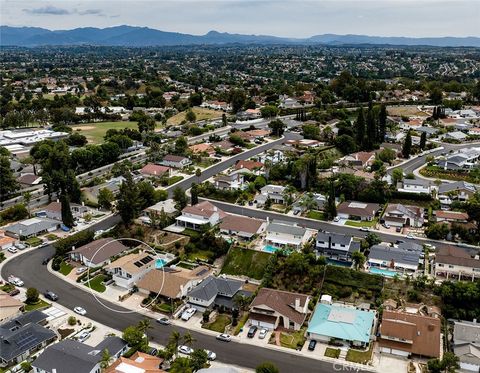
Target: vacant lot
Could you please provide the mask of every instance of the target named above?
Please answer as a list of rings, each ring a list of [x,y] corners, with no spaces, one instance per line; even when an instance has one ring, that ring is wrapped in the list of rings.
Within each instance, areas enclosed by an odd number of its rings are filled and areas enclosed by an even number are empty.
[[[197,121],[204,120],[210,120],[215,118],[219,118],[222,116],[222,112],[204,108],[199,107],[195,107],[191,110],[195,113]],[[185,119],[186,111],[179,113],[168,119],[167,124],[172,125],[177,125],[181,123]]]
[[[388,107],[387,108],[388,114],[392,116],[416,116],[427,117],[430,115],[429,114],[425,112],[420,110],[415,106],[390,106]]]
[[[266,266],[271,256],[269,253],[235,247],[230,249],[227,255],[224,266],[222,270],[222,273],[233,275],[241,275],[253,278],[259,280],[263,278]]]
[[[73,130],[79,132],[85,136],[90,143],[102,143],[104,135],[106,134],[107,130],[112,129],[120,130],[126,128],[138,129],[137,122],[123,121],[117,122],[103,122],[89,123],[81,125],[72,126]]]

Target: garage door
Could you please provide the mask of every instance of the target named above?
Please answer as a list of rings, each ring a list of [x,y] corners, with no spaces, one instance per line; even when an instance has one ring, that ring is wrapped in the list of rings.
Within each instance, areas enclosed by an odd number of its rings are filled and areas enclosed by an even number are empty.
[[[388,348],[386,347],[381,347],[381,352],[395,355],[402,356],[408,356],[409,354],[408,352],[400,350]]]
[[[271,330],[275,329],[274,328],[274,324],[266,322],[264,322],[256,320],[249,320],[251,321],[251,325],[254,325],[260,328],[265,328]]]

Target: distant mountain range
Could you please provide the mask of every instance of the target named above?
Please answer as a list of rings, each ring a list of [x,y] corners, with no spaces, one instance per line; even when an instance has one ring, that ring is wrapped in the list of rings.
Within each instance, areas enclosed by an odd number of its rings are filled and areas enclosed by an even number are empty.
[[[162,31],[145,27],[119,26],[100,29],[91,27],[52,31],[47,29],[32,27],[20,27],[0,26],[0,46],[22,46],[31,47],[35,46],[74,45],[131,46],[162,46],[195,45],[244,44],[314,44],[338,46],[343,45],[356,45],[361,44],[417,46],[422,45],[444,47],[480,47],[480,37],[449,37],[427,38],[389,37],[358,35],[346,35],[324,34],[301,39],[297,38],[286,38],[264,35],[250,35],[223,33],[211,31],[204,35],[195,35]]]

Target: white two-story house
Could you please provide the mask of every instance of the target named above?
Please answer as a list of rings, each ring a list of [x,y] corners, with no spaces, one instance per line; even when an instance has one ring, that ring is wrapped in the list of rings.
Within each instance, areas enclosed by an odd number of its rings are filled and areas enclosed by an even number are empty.
[[[200,230],[204,226],[208,224],[212,226],[217,225],[227,214],[221,210],[208,201],[204,201],[195,205],[186,207],[182,210],[182,214],[176,218],[176,225],[196,230]]]
[[[144,252],[139,253],[132,253],[119,258],[107,265],[105,269],[108,273],[112,275],[112,278],[118,286],[128,289],[132,288],[133,286],[151,270],[155,268],[155,261],[153,253]]]
[[[307,229],[299,226],[293,223],[276,220],[271,222],[267,225],[265,243],[270,246],[287,249],[289,248],[298,250],[302,248],[303,244],[309,239],[309,233]]]

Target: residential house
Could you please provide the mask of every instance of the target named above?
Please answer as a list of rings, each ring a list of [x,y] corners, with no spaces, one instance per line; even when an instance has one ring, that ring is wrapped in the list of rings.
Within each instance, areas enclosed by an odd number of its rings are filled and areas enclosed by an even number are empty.
[[[464,249],[460,247],[449,246],[445,248],[439,248],[435,257],[434,274],[437,279],[445,278],[447,279],[472,280],[480,278],[480,260],[478,255],[473,257]]]
[[[480,323],[476,320],[471,321],[454,321],[453,340],[452,342],[455,355],[459,358],[460,369],[465,371],[478,372],[480,371]]]
[[[443,159],[437,160],[437,165],[445,170],[469,170],[479,166],[480,158],[480,147],[472,147],[468,148],[463,148],[459,150],[449,154]]]
[[[352,253],[360,250],[360,242],[354,241],[352,236],[337,233],[333,233],[324,231],[319,231],[316,239],[315,250],[318,255],[326,256],[332,259],[337,260],[347,261],[351,260]]]
[[[313,209],[318,210],[323,210],[325,204],[327,200],[325,196],[319,193],[309,193],[296,200],[292,205],[292,210],[295,215],[307,211],[307,208],[304,203],[304,199],[312,198],[314,203]]]
[[[468,213],[464,212],[453,211],[435,210],[433,212],[436,222],[440,222],[461,223],[467,223],[469,217]]]
[[[17,243],[18,243],[18,239],[11,237],[7,236],[5,232],[1,230],[0,231],[0,250],[6,250],[12,247]]]
[[[238,120],[250,120],[257,119],[261,117],[261,114],[260,109],[246,109],[248,110],[237,112],[236,115]]]
[[[219,227],[221,233],[230,235],[234,235],[244,239],[250,239],[256,235],[263,233],[266,229],[266,222],[262,220],[236,215],[228,214],[221,222]]]
[[[17,178],[18,184],[19,182],[21,186],[25,187],[29,187],[33,186],[38,185],[42,182],[42,177],[34,174],[32,173],[26,173]]]
[[[337,206],[337,216],[343,219],[348,219],[366,221],[372,221],[375,217],[380,208],[380,205],[375,203],[367,203],[352,201],[346,201]]]
[[[423,208],[417,206],[403,205],[399,203],[394,204],[389,204],[385,210],[383,217],[383,221],[387,224],[394,227],[422,227],[424,223]]]
[[[139,217],[139,220],[148,225],[152,224],[153,220],[160,218],[164,213],[168,218],[172,218],[176,216],[177,212],[175,205],[175,201],[172,199],[168,199],[164,201],[160,201],[154,205],[148,207],[143,211],[142,216]]]
[[[275,147],[273,148],[267,152],[258,155],[259,161],[260,162],[264,164],[269,161],[272,165],[277,164],[284,161],[285,157],[283,147],[281,146],[278,148]]]
[[[104,267],[107,272],[112,275],[112,280],[119,286],[128,289],[130,289],[151,270],[155,267],[155,259],[153,254],[148,252],[141,252],[139,253],[133,253],[120,257]]]
[[[32,363],[33,373],[101,373],[101,363],[103,356],[103,351],[107,349],[113,360],[120,358],[128,349],[128,345],[122,338],[111,336],[106,338],[94,347],[72,339],[64,339],[50,346],[41,353]]]
[[[68,252],[71,260],[81,263],[81,264],[91,268],[101,266],[110,263],[110,258],[120,255],[129,251],[130,249],[122,244],[122,243],[112,238],[102,238],[91,242],[78,248],[72,247],[72,251]]]
[[[233,298],[238,294],[243,294],[241,291],[244,282],[238,280],[221,277],[209,276],[193,288],[187,295],[188,303],[202,312],[207,309],[210,309],[216,306],[220,307],[221,306],[230,309],[234,308],[235,306]]]
[[[0,324],[0,338],[1,342],[0,355],[0,367],[5,367],[18,364],[27,359],[34,353],[40,350],[52,342],[57,338],[57,334],[53,331],[45,327],[47,315],[37,310],[22,314],[14,318]]]
[[[331,296],[324,294],[316,307],[308,325],[307,336],[313,340],[325,342],[329,342],[332,340],[345,342],[357,346],[364,347],[368,345],[373,337],[372,332],[375,326],[376,317],[373,311],[362,310],[352,306],[332,303]]]
[[[375,152],[367,152],[361,151],[363,152],[359,152],[348,155],[344,157],[344,161],[348,164],[352,166],[364,168],[372,165],[374,160],[375,160]]]
[[[413,273],[417,270],[422,253],[421,246],[419,250],[407,250],[403,248],[381,245],[373,245],[370,249],[367,262],[370,267],[377,268],[385,268],[405,274],[406,273]]]
[[[139,171],[143,176],[148,177],[155,177],[170,176],[171,174],[171,168],[161,165],[154,164],[152,163],[148,163]]]
[[[424,126],[421,126],[415,129],[415,131],[422,133],[426,133],[427,138],[436,136],[438,133],[440,131],[436,128]]]
[[[34,217],[10,225],[5,228],[5,234],[11,237],[22,239],[26,239],[31,237],[35,237],[48,232],[52,232],[58,229],[60,225],[60,222],[52,219]]]
[[[182,169],[188,166],[192,163],[190,159],[186,157],[177,155],[167,154],[169,155],[165,155],[163,159],[160,163],[160,164],[164,166],[178,169]]]
[[[430,358],[436,358],[440,357],[442,345],[441,340],[441,319],[420,314],[397,311],[384,310],[382,316],[382,321],[379,328],[378,344],[382,352],[396,355],[405,356],[413,355]]]
[[[166,373],[160,367],[163,362],[163,359],[156,356],[153,356],[142,352],[136,351],[130,358],[126,358],[122,356],[115,361],[107,369],[106,367],[105,373]]]
[[[310,299],[309,295],[302,294],[266,288],[261,288],[255,298],[250,305],[249,324],[270,330],[274,330],[278,327],[295,330],[300,330],[306,319],[308,312],[308,306]]]
[[[62,221],[62,207],[60,201],[54,201],[49,204],[36,214],[37,216],[41,216],[45,215],[46,218]],[[70,204],[71,211],[74,218],[79,218],[84,216],[88,211],[88,207],[82,205],[74,204]]]
[[[414,193],[419,193],[432,194],[435,188],[432,182],[426,180],[420,179],[403,179],[403,181],[397,183],[397,189],[399,192]]]
[[[438,197],[442,205],[446,205],[449,206],[453,200],[463,201],[467,201],[476,193],[479,188],[474,184],[468,183],[464,181],[458,181],[451,183],[443,183],[439,186],[438,193]]]
[[[181,215],[176,218],[176,225],[191,229],[198,230],[204,226],[208,224],[211,226],[217,225],[226,215],[226,213],[208,201],[204,201],[192,206],[188,206],[183,209]]]
[[[20,301],[1,290],[0,291],[0,322],[4,322],[6,320],[10,319],[19,315],[24,308],[24,304]]]
[[[163,267],[160,269],[155,269],[148,272],[136,285],[141,293],[146,295],[157,294],[169,299],[180,299],[184,297],[199,283],[211,274],[212,272],[209,267],[203,266],[199,266],[191,270],[178,267],[173,268],[169,267]]]
[[[266,234],[265,243],[270,246],[287,249],[292,248],[298,250],[306,243],[309,237],[307,229],[299,226],[295,223],[277,220],[268,223],[266,230]]]
[[[251,173],[258,175],[262,175],[264,168],[264,164],[260,162],[256,161],[246,160],[241,160],[237,162],[235,166],[235,170],[244,172]]]
[[[313,148],[317,148],[324,145],[324,143],[317,140],[311,139],[298,139],[296,140],[286,140],[285,142],[285,146],[289,147],[293,147],[301,149]]]
[[[468,129],[468,135],[471,136],[480,136],[480,127],[472,127]]]
[[[223,141],[213,143],[212,145],[216,151],[220,153],[230,154],[238,147],[235,145],[231,142],[227,140],[223,140]]]
[[[301,108],[304,106],[296,100],[296,99],[288,97],[287,95],[279,95],[280,103],[279,107],[283,109],[288,109]]]
[[[460,131],[455,131],[451,132],[447,132],[444,137],[445,139],[458,141],[462,142],[466,140],[468,136],[468,135]]]
[[[209,156],[213,156],[216,152],[214,148],[211,144],[205,143],[200,143],[202,144],[198,144],[190,146],[189,147],[190,151],[195,154],[201,154],[205,153]]]
[[[272,203],[279,204],[284,204],[285,200],[284,192],[285,194],[286,187],[278,185],[269,184],[265,186],[260,189],[260,194],[255,195],[255,201],[258,207],[264,205],[268,198]]]
[[[220,174],[214,177],[214,184],[216,189],[223,190],[242,190],[247,188],[248,184],[244,180],[244,175],[240,172],[234,171],[228,174]]]

